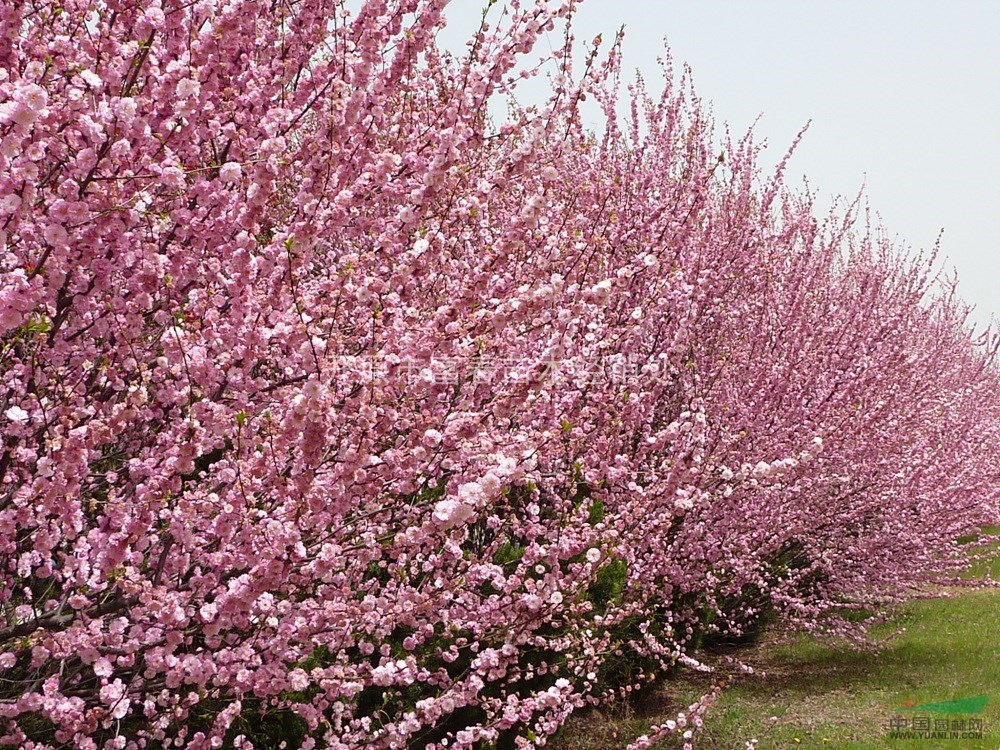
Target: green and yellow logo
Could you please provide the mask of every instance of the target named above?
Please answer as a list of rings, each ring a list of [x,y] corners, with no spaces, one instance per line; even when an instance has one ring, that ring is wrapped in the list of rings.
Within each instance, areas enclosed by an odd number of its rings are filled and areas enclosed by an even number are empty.
[[[917,705],[915,701],[905,700],[902,706],[895,710],[902,711],[922,711],[961,714],[974,714],[982,712],[988,703],[988,695],[981,695],[972,697],[940,702],[927,703]]]

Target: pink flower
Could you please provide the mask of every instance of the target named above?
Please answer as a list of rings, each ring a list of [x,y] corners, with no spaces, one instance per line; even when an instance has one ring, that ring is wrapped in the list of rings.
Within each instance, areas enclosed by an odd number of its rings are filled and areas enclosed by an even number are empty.
[[[227,162],[219,168],[219,178],[226,183],[233,183],[239,181],[242,176],[242,168],[240,164],[236,162]]]
[[[305,690],[309,684],[309,678],[306,672],[300,668],[296,668],[289,673],[289,684],[292,690],[299,691]]]
[[[99,677],[109,677],[113,672],[112,666],[109,660],[105,657],[101,657],[95,662],[93,667],[95,674]]]
[[[161,28],[164,24],[166,20],[165,14],[161,8],[157,7],[151,7],[146,9],[144,16],[145,19],[148,24],[155,29]]]
[[[218,608],[216,604],[212,603],[207,603],[200,606],[199,613],[204,622],[212,622],[215,618],[218,612]]]
[[[453,498],[447,498],[436,503],[433,513],[433,517],[435,521],[441,528],[448,529],[464,524],[475,515],[475,511],[470,505]]]
[[[67,230],[60,224],[55,223],[51,223],[46,226],[43,236],[48,244],[55,246],[61,246],[66,244],[68,236]]]
[[[29,84],[20,89],[17,96],[18,100],[34,113],[39,113],[45,108],[48,101],[48,94],[42,87],[35,84]]]
[[[183,170],[176,166],[169,166],[161,171],[160,176],[160,180],[162,184],[172,189],[182,189],[185,184],[185,174]]]
[[[15,405],[5,410],[4,415],[10,421],[16,423],[24,423],[28,422],[30,418],[30,414],[19,406]]]
[[[753,471],[754,477],[758,479],[764,479],[770,477],[774,472],[772,465],[764,461],[760,461],[754,466]]]
[[[112,717],[118,719],[124,718],[127,713],[130,706],[130,700],[124,697],[125,693],[125,686],[120,679],[115,679],[113,682],[106,684],[100,688],[99,697],[104,704],[112,708]]]
[[[178,97],[183,99],[192,98],[198,95],[200,88],[199,82],[190,78],[184,78],[177,82],[176,91]]]
[[[12,214],[22,203],[20,196],[14,193],[10,193],[0,198],[0,212],[7,214]]]

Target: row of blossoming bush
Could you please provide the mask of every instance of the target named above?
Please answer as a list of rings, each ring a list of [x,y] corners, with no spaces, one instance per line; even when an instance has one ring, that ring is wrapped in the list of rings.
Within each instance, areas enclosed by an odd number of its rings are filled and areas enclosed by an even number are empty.
[[[699,643],[749,639],[773,618],[837,636],[862,637],[867,614],[964,561],[955,539],[998,517],[998,379],[990,339],[973,340],[961,305],[936,280],[931,259],[907,260],[854,202],[818,219],[811,195],[783,187],[783,165],[763,176],[752,136],[718,138],[691,85],[668,68],[663,94],[651,95],[640,79],[627,91],[632,115],[619,118],[618,45],[574,59],[572,33],[538,64],[524,62],[540,35],[567,27],[572,8],[517,4],[491,13],[459,57],[436,47],[444,0],[369,0],[354,14],[339,0],[6,1],[0,16],[0,745],[28,748],[249,747],[412,748],[530,747],[544,743],[574,710],[626,695],[691,659]],[[516,104],[517,82],[551,71],[550,98],[536,107]],[[708,699],[639,741],[695,730]],[[605,132],[588,132],[582,111],[604,112]],[[510,99],[506,117],[490,103]]]

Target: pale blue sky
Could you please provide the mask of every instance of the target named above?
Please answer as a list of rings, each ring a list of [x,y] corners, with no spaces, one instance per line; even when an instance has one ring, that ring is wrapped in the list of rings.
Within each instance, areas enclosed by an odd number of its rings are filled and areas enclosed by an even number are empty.
[[[773,158],[778,159],[801,126],[810,119],[813,124],[788,168],[788,182],[797,186],[805,175],[819,196],[854,195],[864,181],[871,208],[879,213],[890,232],[915,249],[930,248],[943,227],[942,249],[948,263],[957,269],[961,296],[977,306],[975,321],[985,323],[992,313],[1000,316],[1000,0],[841,0],[821,2],[782,0],[583,0],[574,23],[579,39],[589,39],[602,31],[608,40],[622,23],[626,26],[624,57],[626,70],[640,69],[652,77],[666,37],[676,65],[690,63],[699,95],[712,103],[717,122],[727,121],[740,133],[761,113],[756,133],[769,141]],[[476,27],[484,3],[479,0],[454,0],[447,14],[452,25],[441,40],[449,47]]]

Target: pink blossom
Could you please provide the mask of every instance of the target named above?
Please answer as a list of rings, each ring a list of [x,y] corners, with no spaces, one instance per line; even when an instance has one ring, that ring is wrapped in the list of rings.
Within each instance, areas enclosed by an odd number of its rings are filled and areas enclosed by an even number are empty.
[[[542,605],[542,601],[540,597],[534,594],[529,594],[523,598],[524,605],[531,611],[538,611]]]
[[[190,78],[184,78],[177,83],[176,90],[177,96],[181,98],[191,98],[197,96],[200,89],[200,85],[197,81]]]
[[[95,662],[93,668],[96,675],[100,677],[110,677],[113,671],[110,661],[106,658],[102,657]]]
[[[240,164],[236,162],[228,162],[221,166],[219,172],[219,176],[222,181],[228,183],[233,183],[239,181],[242,176],[242,168]]]
[[[12,214],[21,205],[22,201],[21,197],[13,192],[0,198],[0,212],[7,214]]]
[[[292,690],[300,691],[305,689],[309,684],[308,676],[304,670],[298,668],[293,670],[289,675],[289,684]]]
[[[447,498],[438,502],[434,507],[433,516],[436,523],[443,528],[447,529],[464,524],[475,515],[475,511],[469,504],[453,498]]]
[[[30,415],[27,411],[16,405],[14,405],[5,410],[4,415],[9,421],[17,423],[24,423],[30,421]]]
[[[166,18],[162,9],[158,7],[148,7],[144,14],[144,18],[151,27],[156,28],[161,28],[165,22]]]
[[[34,113],[39,113],[46,107],[48,100],[48,94],[42,87],[36,84],[28,84],[19,90],[16,98]]]
[[[117,679],[112,682],[106,684],[99,690],[99,696],[102,702],[106,705],[112,708],[112,715],[116,718],[122,718],[127,714],[130,702],[129,699],[124,697],[125,693],[125,686],[121,680]]]

